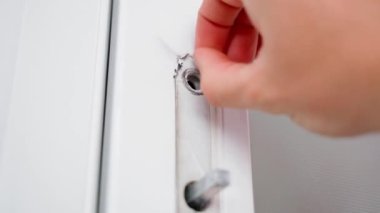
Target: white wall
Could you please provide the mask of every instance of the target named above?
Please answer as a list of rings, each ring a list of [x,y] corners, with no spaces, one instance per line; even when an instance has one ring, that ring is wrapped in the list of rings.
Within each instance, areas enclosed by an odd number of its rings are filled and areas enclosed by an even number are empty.
[[[344,139],[334,139],[324,138],[310,133],[298,127],[286,118],[273,116],[255,112],[251,116],[251,127],[253,150],[253,169],[256,209],[258,213],[356,213],[376,213],[380,212],[380,135],[370,135],[358,138]]]

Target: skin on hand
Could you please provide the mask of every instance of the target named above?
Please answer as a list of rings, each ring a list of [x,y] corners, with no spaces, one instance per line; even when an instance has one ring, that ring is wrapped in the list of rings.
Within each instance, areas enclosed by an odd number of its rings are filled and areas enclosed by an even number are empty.
[[[380,1],[372,0],[322,0],[316,1],[306,0],[204,0],[199,12],[197,26],[195,58],[201,73],[201,86],[210,103],[217,106],[250,108],[278,114],[285,114],[304,127],[318,133],[334,136],[342,136],[360,134],[380,130]]]

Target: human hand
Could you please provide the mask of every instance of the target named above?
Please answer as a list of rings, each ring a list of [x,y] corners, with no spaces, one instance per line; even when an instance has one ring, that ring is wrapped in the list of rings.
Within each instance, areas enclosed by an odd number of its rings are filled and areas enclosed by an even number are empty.
[[[251,108],[279,114],[285,114],[301,125],[315,132],[334,136],[351,135],[380,130],[380,1],[372,0],[321,0],[317,1],[305,0],[205,0],[199,12],[197,26],[195,60],[201,72],[201,88],[211,104],[218,106]]]

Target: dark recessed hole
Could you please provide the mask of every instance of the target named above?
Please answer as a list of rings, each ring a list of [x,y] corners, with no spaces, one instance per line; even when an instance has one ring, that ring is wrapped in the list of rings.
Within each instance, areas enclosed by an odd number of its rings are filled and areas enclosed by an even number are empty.
[[[192,89],[195,90],[200,90],[200,81],[199,76],[195,75],[190,75],[189,77],[188,75],[187,82]]]
[[[184,194],[185,200],[188,206],[192,209],[199,212],[204,211],[208,208],[211,202],[209,201],[211,200],[206,200],[205,198],[201,197],[191,200],[190,201],[192,190],[192,189],[194,182],[190,182],[190,183],[186,185]]]
[[[194,69],[190,69],[192,70],[186,70],[184,74],[184,78],[185,86],[193,93],[197,95],[202,95],[200,77],[200,75],[198,71]]]

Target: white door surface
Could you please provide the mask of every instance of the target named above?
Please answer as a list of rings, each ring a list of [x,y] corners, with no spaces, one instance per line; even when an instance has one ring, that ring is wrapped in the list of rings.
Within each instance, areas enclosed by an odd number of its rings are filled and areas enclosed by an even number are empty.
[[[195,145],[204,141],[211,142],[208,136],[212,134],[210,129],[220,132],[220,139],[213,140],[223,153],[223,163],[219,163],[221,168],[230,171],[231,183],[222,193],[220,199],[220,210],[214,206],[207,209],[206,213],[227,213],[231,212],[254,213],[253,201],[248,120],[247,112],[240,110],[220,110],[223,122],[219,122],[219,126],[210,121],[206,121],[207,107],[203,108],[196,102],[204,97],[198,98],[191,95],[179,97],[188,101],[196,107],[176,109],[176,91],[173,77],[177,66],[177,57],[193,53],[195,22],[201,0],[145,0],[115,0],[113,13],[111,47],[107,101],[106,120],[102,174],[101,213],[137,212],[176,213],[195,212],[186,205],[180,205],[186,210],[178,211],[177,205],[184,202],[184,187],[176,187],[177,180],[176,171],[178,142],[176,143],[176,129],[183,127],[177,123],[176,112],[181,111],[183,116],[190,116],[189,129],[196,129],[196,134],[206,136],[190,144]],[[195,155],[205,158],[206,152],[197,145],[194,149]],[[194,164],[189,166],[189,170],[198,169],[197,160]],[[209,171],[205,168],[204,175]]]
[[[27,212],[42,213],[94,213],[97,205],[97,192],[104,104],[106,67],[108,47],[108,33],[110,0],[0,0],[0,177],[0,213],[23,213]]]

